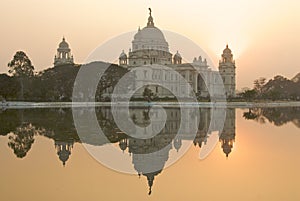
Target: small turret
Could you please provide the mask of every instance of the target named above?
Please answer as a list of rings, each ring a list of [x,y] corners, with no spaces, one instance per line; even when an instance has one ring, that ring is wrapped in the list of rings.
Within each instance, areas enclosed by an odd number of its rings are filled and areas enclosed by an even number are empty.
[[[123,50],[119,57],[119,65],[122,66],[127,66],[127,56],[125,52],[123,51],[125,50]]]
[[[72,54],[71,53],[71,48],[70,50],[69,45],[66,41],[64,36],[62,40],[63,41],[61,41],[57,50],[57,54],[55,55],[54,62],[54,66],[57,66],[67,64],[74,64],[74,59]]]
[[[173,63],[176,64],[181,64],[182,62],[182,58],[179,52],[177,51],[178,52],[174,55],[173,59]]]

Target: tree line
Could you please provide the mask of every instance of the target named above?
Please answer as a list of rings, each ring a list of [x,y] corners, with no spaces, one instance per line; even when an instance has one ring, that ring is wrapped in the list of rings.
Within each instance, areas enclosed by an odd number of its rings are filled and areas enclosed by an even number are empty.
[[[68,101],[72,101],[73,86],[77,75],[81,67],[86,67],[90,64],[85,65],[69,64],[57,66],[38,72],[34,72],[35,69],[27,55],[22,50],[15,53],[13,59],[8,64],[8,74],[0,74],[0,101]],[[106,90],[114,87],[120,77],[121,78],[128,70],[111,63],[98,83],[96,97],[96,101],[103,101],[102,93]],[[102,62],[94,62],[93,65],[101,66]]]
[[[238,97],[246,101],[265,100],[269,100],[274,101],[278,100],[293,101],[299,101],[300,99],[300,74],[299,74],[290,80],[280,75],[275,76],[274,78],[267,81],[267,79],[262,77],[254,81],[252,89],[244,89],[242,92],[238,93]]]
[[[85,65],[69,64],[58,66],[44,70],[40,72],[36,72],[29,57],[22,51],[17,51],[8,65],[8,74],[0,74],[0,101],[56,101],[72,101],[72,96],[75,79],[81,67],[99,67],[103,66],[104,62],[95,62]],[[300,72],[297,76],[290,80],[282,76],[278,75],[268,81],[266,78],[260,78],[255,80],[252,90],[248,88],[237,94],[236,100],[243,101],[270,100],[274,101],[279,100],[300,100]],[[108,94],[112,93],[114,86],[118,83],[119,79],[129,71],[115,64],[109,64],[108,68],[104,73],[99,82],[96,90],[95,99],[97,101],[105,101],[109,100]],[[158,97],[156,95],[150,88],[146,87],[143,93],[143,99],[149,102],[154,100],[158,101]],[[85,88],[83,93],[87,94],[89,90]],[[202,100],[200,96],[198,100]]]

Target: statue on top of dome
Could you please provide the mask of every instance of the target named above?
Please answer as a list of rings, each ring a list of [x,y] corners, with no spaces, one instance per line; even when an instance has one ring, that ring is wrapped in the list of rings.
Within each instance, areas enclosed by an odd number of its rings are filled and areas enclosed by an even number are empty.
[[[149,11],[149,16],[148,20],[147,27],[154,27],[154,23],[152,15],[152,11],[150,7],[149,9],[150,13]]]

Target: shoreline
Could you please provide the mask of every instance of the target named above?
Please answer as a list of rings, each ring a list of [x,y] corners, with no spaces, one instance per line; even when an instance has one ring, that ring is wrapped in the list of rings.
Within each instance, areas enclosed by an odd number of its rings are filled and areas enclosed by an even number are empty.
[[[137,102],[130,102],[130,106],[135,107],[161,106],[166,107],[179,107],[180,105],[184,107],[196,107],[194,106],[205,108],[251,108],[274,107],[300,107],[300,101],[289,101],[267,102],[184,102],[179,105],[177,102],[144,102],[141,101]],[[100,107],[102,106],[107,107],[112,105],[119,106],[125,106],[126,104],[122,102],[115,103],[107,102],[29,102],[7,101],[9,102],[0,103],[0,108],[5,109],[14,109],[47,108],[58,108],[81,107]]]

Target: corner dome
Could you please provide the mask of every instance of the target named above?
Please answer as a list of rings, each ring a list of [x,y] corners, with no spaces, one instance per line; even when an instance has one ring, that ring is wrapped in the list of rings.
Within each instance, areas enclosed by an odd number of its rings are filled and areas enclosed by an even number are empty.
[[[127,144],[126,138],[125,140],[122,140],[119,142],[119,146],[122,151],[125,151],[126,150],[128,145]]]
[[[175,55],[174,54],[174,58],[182,58],[182,57],[178,51],[177,51]]]
[[[232,53],[231,48],[230,50],[227,43],[225,50],[224,48],[223,53],[224,54],[231,54]]]
[[[119,59],[127,59],[127,55],[125,54],[124,50],[123,50],[119,57]]]

